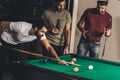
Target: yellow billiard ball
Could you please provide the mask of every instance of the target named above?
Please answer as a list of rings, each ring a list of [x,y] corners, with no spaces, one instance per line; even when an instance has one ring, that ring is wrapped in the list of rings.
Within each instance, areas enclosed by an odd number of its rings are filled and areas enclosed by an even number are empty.
[[[72,58],[72,61],[75,62],[77,61],[76,58]]]
[[[74,72],[78,72],[79,70],[78,66],[77,68],[76,66],[74,69]]]
[[[76,66],[74,69],[74,72],[78,72],[79,70],[78,66],[77,68]]]

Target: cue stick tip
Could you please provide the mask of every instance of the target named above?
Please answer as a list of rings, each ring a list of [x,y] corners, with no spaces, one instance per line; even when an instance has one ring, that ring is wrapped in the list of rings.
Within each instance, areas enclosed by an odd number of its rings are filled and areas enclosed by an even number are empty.
[[[75,63],[71,65],[78,66],[82,66],[80,65]],[[71,63],[66,61],[67,64],[69,64]]]

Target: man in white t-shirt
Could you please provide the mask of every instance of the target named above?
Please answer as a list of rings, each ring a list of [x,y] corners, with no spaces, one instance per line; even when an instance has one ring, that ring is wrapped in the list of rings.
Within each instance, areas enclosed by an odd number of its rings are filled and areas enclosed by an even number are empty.
[[[0,28],[1,26],[0,32],[1,32],[0,36],[1,34],[1,39],[0,43],[1,47],[3,45],[4,47],[7,43],[7,47],[14,47],[16,48],[16,46],[20,44],[29,42],[33,41],[37,39],[40,40],[41,44],[52,54],[54,58],[59,60],[59,58],[57,54],[53,48],[49,43],[47,39],[46,38],[45,34],[47,31],[46,25],[44,20],[40,20],[40,21],[33,22],[32,24],[27,22],[21,21],[17,22],[13,22],[5,21],[0,22]],[[23,47],[28,47],[26,46],[25,46]],[[20,47],[17,47],[17,49],[18,48]],[[19,57],[21,57],[20,55]]]
[[[26,46],[25,43],[29,43],[29,42],[37,40],[40,41],[41,45],[43,45],[52,55],[49,57],[54,57],[57,61],[58,63],[62,64],[67,65],[65,61],[63,60],[59,60],[59,58],[57,54],[46,38],[45,34],[47,31],[47,27],[44,20],[39,20],[41,21],[36,21],[31,24],[31,23],[26,22],[22,21],[16,22],[4,21],[0,22],[0,46],[4,46],[2,47],[0,47],[0,75],[2,78],[4,70],[8,70],[10,68],[9,64],[15,62],[13,63],[18,62],[16,63],[21,62],[23,62],[28,59],[27,58],[28,56],[24,54],[13,51],[9,49],[3,48],[6,47],[15,48],[23,50],[27,47],[28,47],[30,46]],[[35,47],[30,48],[32,49]],[[34,44],[37,45],[39,44]],[[2,63],[2,67],[1,65]],[[2,80],[1,78],[0,80]]]

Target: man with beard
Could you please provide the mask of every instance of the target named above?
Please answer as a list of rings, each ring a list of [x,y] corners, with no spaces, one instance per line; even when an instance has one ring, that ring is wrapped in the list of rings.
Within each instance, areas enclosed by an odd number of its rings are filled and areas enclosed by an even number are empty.
[[[37,39],[39,39],[40,40],[42,45],[46,47],[45,48],[55,57],[53,58],[59,59],[56,52],[55,52],[53,48],[49,43],[45,35],[45,34],[47,31],[47,27],[44,21],[45,20],[41,20],[39,21],[33,22],[33,24],[26,22],[22,21],[14,22],[4,21],[0,22],[1,30],[2,34],[1,32],[1,41],[0,45],[3,46],[1,45],[8,47],[14,47],[20,49],[24,47],[28,47],[26,46],[19,46],[25,43],[33,41]]]
[[[17,52],[7,49],[6,49],[3,47],[15,48],[23,50],[27,49],[25,48],[30,46],[26,46],[25,43],[28,43],[37,39],[38,40],[40,40],[40,43],[45,47],[47,51],[52,54],[52,58],[53,56],[59,63],[59,58],[53,47],[50,45],[45,35],[45,34],[47,31],[47,26],[44,20],[41,19],[41,20],[33,22],[34,23],[30,23],[22,21],[14,22],[4,21],[0,22],[1,36],[0,46],[4,46],[0,48],[1,52],[0,55],[0,59],[4,60],[2,61],[6,63],[6,65],[9,64],[10,60],[8,59],[12,57],[12,61],[23,62],[27,59],[27,55],[23,54],[21,54]],[[37,45],[36,43],[35,45]]]
[[[79,42],[77,50],[77,54],[82,56],[86,56],[89,51],[89,56],[92,57],[98,58],[99,57],[100,41],[103,34],[105,33],[105,36],[108,37],[111,35],[112,22],[112,18],[111,16],[106,10],[108,3],[108,1],[98,0],[97,3],[97,8],[92,8],[86,9],[78,23],[78,25],[77,25],[79,30],[82,32],[80,41]]]
[[[55,0],[55,6],[44,11],[44,12],[42,16],[42,18],[46,20],[48,22],[49,26],[48,32],[46,33],[47,39],[48,39],[50,43],[58,54],[59,55],[69,54],[68,53],[68,49],[70,41],[70,33],[71,17],[69,11],[68,12],[65,8],[65,2],[66,4],[65,0]]]

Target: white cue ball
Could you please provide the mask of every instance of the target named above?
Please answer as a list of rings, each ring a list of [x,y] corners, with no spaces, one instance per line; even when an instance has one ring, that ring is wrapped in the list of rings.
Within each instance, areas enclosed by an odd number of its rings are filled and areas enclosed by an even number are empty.
[[[72,64],[71,65],[75,63],[72,61],[68,64]]]
[[[74,62],[71,62],[71,64],[74,64]]]
[[[92,64],[91,66],[90,64],[88,67],[89,70],[92,70],[93,68]]]

